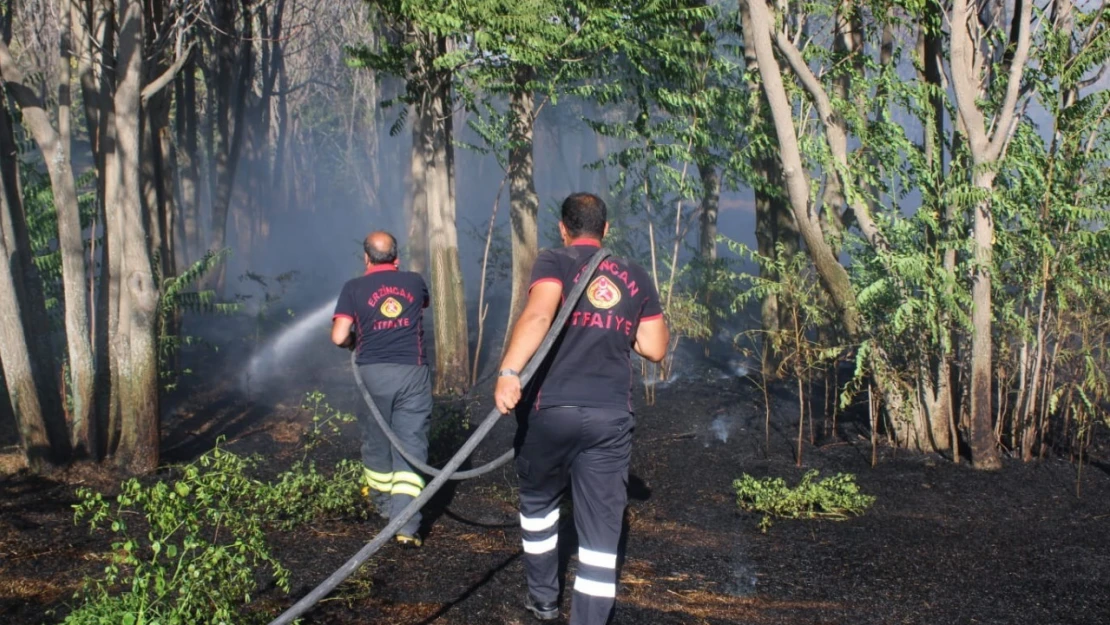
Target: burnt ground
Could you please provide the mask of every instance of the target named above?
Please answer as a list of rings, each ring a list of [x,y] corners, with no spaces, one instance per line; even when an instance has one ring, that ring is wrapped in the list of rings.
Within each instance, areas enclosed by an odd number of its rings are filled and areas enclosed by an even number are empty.
[[[1076,495],[1076,465],[1058,457],[1027,465],[1008,459],[1000,472],[981,473],[943,458],[880,449],[878,466],[871,468],[871,449],[862,424],[843,419],[838,434],[805,446],[802,468],[794,466],[796,404],[788,387],[775,390],[769,455],[765,449],[763,396],[751,382],[704,369],[659,389],[655,406],[639,406],[625,544],[615,624],[922,624],[1110,624],[1110,450],[1102,443],[1083,472],[1081,498]],[[524,586],[511,470],[462,484],[441,499],[424,548],[413,553],[388,546],[305,620],[311,624],[510,624],[531,622],[520,607]],[[0,623],[15,625],[60,622],[82,578],[101,569],[109,548],[106,539],[72,523],[73,487],[82,484],[110,490],[119,478],[101,469],[79,466],[48,477],[21,474],[0,478]],[[331,353],[328,367],[294,371],[272,388],[246,398],[231,382],[198,384],[177,399],[165,431],[165,457],[175,462],[203,453],[221,433],[240,451],[265,454],[272,471],[287,467],[308,416],[297,407],[304,391],[321,388],[334,406],[352,410],[357,400],[343,359]],[[808,468],[855,473],[863,491],[878,497],[870,512],[844,522],[779,520],[763,535],[758,528],[759,515],[739,511],[730,483],[742,474],[783,476],[793,483]],[[275,613],[322,580],[374,535],[384,522],[336,519],[317,522],[287,534],[273,533],[276,555],[293,571],[292,598],[265,592],[255,607]],[[513,426],[506,420],[479,451],[478,460],[493,458],[510,443]],[[340,445],[325,450],[322,463],[357,455],[357,433],[350,427]],[[471,407],[474,422],[486,415],[488,400]],[[573,527],[564,527],[563,548],[573,546]]]

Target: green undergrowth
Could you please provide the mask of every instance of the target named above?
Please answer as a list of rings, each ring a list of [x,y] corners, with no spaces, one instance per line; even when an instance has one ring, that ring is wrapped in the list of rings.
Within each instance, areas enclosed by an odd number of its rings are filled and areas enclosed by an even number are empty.
[[[362,465],[356,460],[342,460],[330,469],[320,469],[312,454],[339,432],[339,425],[354,418],[328,406],[321,393],[309,393],[303,406],[314,416],[302,442],[301,457],[271,480],[258,479],[262,458],[236,454],[223,447],[221,443],[189,464],[167,468],[157,481],[133,478],[123,482],[116,497],[79,487],[74,519],[96,533],[106,533],[111,539],[111,550],[99,556],[107,563],[99,575],[89,578],[74,598],[79,604],[64,620],[65,625],[197,625],[236,624],[267,621],[269,615],[243,609],[259,593],[271,587],[289,592],[289,572],[273,554],[269,534],[291,531],[310,522],[334,518],[363,519],[371,509],[361,492]]]
[[[810,470],[801,479],[797,486],[789,487],[783,478],[773,477],[758,479],[746,474],[734,481],[733,486],[737,496],[737,503],[743,510],[763,513],[759,528],[765,533],[772,525],[772,518],[789,518],[842,520],[863,514],[874,502],[875,497],[861,493],[853,475],[840,473],[818,480],[819,470]]]

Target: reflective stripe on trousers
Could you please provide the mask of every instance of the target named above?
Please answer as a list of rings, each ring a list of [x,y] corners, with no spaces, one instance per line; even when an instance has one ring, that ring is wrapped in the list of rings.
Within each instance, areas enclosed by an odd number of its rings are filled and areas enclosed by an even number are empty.
[[[592,408],[558,407],[533,412],[528,419],[516,466],[520,482],[521,524],[525,566],[529,591],[536,600],[544,603],[558,599],[558,561],[559,501],[569,481],[572,493],[574,519],[579,541],[578,565],[571,606],[570,625],[602,625],[607,621],[614,605],[617,587],[617,551],[627,497],[627,482],[634,417],[628,411]]]

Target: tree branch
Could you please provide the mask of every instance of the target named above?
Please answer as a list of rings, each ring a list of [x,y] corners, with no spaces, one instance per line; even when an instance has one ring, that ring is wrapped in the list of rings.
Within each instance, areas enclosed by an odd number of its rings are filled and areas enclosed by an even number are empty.
[[[981,73],[979,62],[972,56],[971,43],[972,36],[968,24],[970,17],[968,9],[968,0],[953,0],[952,11],[950,22],[951,35],[950,40],[950,62],[951,82],[960,118],[967,133],[973,155],[977,158],[990,143],[985,134],[983,114],[976,105],[978,80]]]
[[[155,95],[172,82],[176,75],[184,66],[187,62],[196,43],[192,41],[184,52],[178,56],[174,63],[164,72],[158,77],[152,81],[142,89],[141,98],[144,105]]]
[[[1021,10],[1019,18],[1019,30],[1017,47],[1009,69],[1007,88],[995,134],[990,140],[986,157],[992,162],[999,158],[1011,135],[1011,131],[1017,110],[1017,103],[1021,90],[1021,84],[1024,68],[1028,58],[1031,45],[1031,25],[1033,0],[1019,0],[1021,4]]]
[[[843,120],[833,108],[830,98],[819,79],[809,67],[800,51],[786,34],[772,28],[771,33],[778,48],[813,99],[825,130],[828,143],[835,162],[835,170],[853,212],[862,232],[869,243],[878,250],[889,251],[889,245],[876,224],[867,203],[859,200],[859,194],[853,192],[854,188],[848,165],[847,133]]]
[[[5,43],[0,40],[0,85],[5,85],[23,113],[26,122],[36,140],[44,148],[44,157],[47,151],[53,151],[58,145],[58,136],[46,112],[44,104],[35,89],[24,84],[24,77]]]

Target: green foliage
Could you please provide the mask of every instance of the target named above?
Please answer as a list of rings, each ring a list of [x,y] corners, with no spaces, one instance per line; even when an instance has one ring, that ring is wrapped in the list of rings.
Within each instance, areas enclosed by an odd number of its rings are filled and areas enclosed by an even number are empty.
[[[37,164],[21,158],[20,171],[23,206],[26,216],[34,264],[41,280],[52,331],[60,332],[64,330],[63,308],[62,269],[61,253],[57,245],[58,230],[56,209],[54,205],[53,192],[48,176],[39,170]],[[79,192],[78,199],[81,224],[84,229],[90,227],[96,214],[94,176],[91,172],[75,180]],[[87,246],[94,242],[90,239],[85,242]]]
[[[759,528],[765,533],[772,524],[771,518],[791,518],[845,520],[852,515],[859,516],[874,503],[875,497],[861,493],[853,475],[840,473],[817,481],[819,470],[811,470],[806,472],[796,487],[788,487],[784,479],[777,477],[760,479],[744,474],[733,483],[738,505],[744,510],[763,513]]]
[[[355,417],[331,408],[322,393],[310,392],[302,407],[312,414],[311,424],[302,443],[304,453],[291,467],[265,482],[256,478],[261,458],[240,456],[221,447],[222,442],[192,463],[172,468],[158,481],[127,480],[114,500],[84,487],[77,490],[76,521],[87,523],[92,531],[108,531],[114,540],[102,576],[88,580],[77,596],[83,603],[64,620],[67,625],[102,625],[128,622],[140,625],[201,625],[265,621],[265,614],[249,615],[242,610],[256,593],[271,583],[288,593],[290,572],[272,555],[266,532],[292,530],[311,521],[330,518],[365,519],[370,509],[361,487],[363,471],[360,461],[342,460],[330,471],[321,471],[309,453],[332,441],[342,424],[353,422]]]
[[[180,370],[176,365],[176,356],[182,346],[195,343],[194,337],[180,334],[180,320],[182,313],[232,314],[240,310],[239,303],[225,303],[216,301],[216,292],[208,289],[192,289],[230,257],[230,248],[216,252],[210,251],[177,276],[166,277],[158,276],[161,283],[161,296],[159,300],[157,318],[157,342],[159,358],[159,370],[162,383],[167,391],[176,387],[179,375],[190,372]],[[155,268],[159,267],[161,263],[154,262]]]
[[[294,463],[290,469],[279,474],[273,481],[258,489],[256,505],[269,513],[265,517],[281,530],[291,530],[315,519],[332,518],[363,519],[367,517],[369,506],[361,485],[364,471],[360,462],[355,460],[341,460],[329,474],[321,472],[314,461],[303,459]]]
[[[78,489],[77,521],[87,522],[91,530],[108,530],[115,540],[102,578],[89,582],[83,592],[85,603],[66,618],[67,625],[102,623],[109,617],[120,623],[182,625],[238,622],[237,606],[248,603],[258,588],[257,572],[266,570],[276,586],[288,592],[289,572],[271,556],[264,532],[264,518],[274,510],[259,507],[258,483],[246,476],[253,462],[217,447],[181,469],[171,479],[145,484],[136,478],[125,482],[114,502],[86,488]],[[110,592],[118,585],[124,590],[116,596]]]
[[[310,426],[304,437],[303,448],[305,458],[306,456],[320,446],[333,443],[335,437],[340,435],[342,425],[356,422],[356,418],[353,414],[340,411],[330,406],[323,392],[317,390],[305,393],[305,398],[300,407],[311,414]]]

